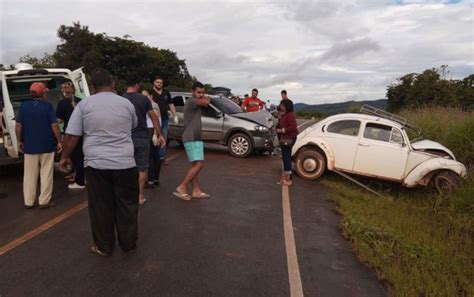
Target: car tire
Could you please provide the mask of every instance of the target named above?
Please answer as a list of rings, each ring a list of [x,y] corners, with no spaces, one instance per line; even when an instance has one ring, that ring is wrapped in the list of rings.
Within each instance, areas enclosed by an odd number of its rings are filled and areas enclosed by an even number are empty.
[[[461,177],[455,173],[446,169],[435,174],[431,179],[431,186],[440,194],[444,194],[454,192],[460,188],[462,181]]]
[[[310,148],[306,148],[297,154],[295,161],[295,170],[299,177],[306,180],[316,180],[321,177],[326,169],[326,159],[323,153],[316,149]]]
[[[229,152],[233,157],[244,158],[248,156],[252,153],[253,149],[252,143],[250,137],[243,133],[237,133],[233,135],[229,138],[228,145],[228,150]]]

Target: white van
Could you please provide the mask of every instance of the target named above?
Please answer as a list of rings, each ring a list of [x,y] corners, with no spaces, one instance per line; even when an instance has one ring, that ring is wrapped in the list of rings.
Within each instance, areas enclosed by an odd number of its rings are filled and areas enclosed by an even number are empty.
[[[0,165],[16,163],[22,161],[22,157],[18,150],[18,144],[15,132],[15,120],[22,102],[31,98],[29,91],[30,84],[37,81],[44,82],[50,91],[47,94],[47,101],[51,103],[56,110],[57,103],[63,98],[60,89],[61,84],[67,80],[72,80],[76,89],[76,97],[83,98],[89,96],[90,94],[86,79],[84,74],[82,68],[72,71],[68,69],[35,69],[30,65],[25,63],[21,63],[16,65],[14,70],[0,71],[0,116],[1,120],[0,133]]]

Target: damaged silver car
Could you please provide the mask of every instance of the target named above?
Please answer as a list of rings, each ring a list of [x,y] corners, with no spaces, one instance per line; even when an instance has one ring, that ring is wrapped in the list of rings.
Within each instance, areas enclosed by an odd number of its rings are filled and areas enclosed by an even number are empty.
[[[202,109],[202,131],[203,141],[209,143],[215,143],[227,146],[230,154],[235,157],[243,158],[248,156],[253,152],[258,152],[273,151],[276,136],[274,129],[275,122],[273,117],[267,110],[262,110],[258,112],[248,113],[243,112],[239,106],[229,99],[216,96],[210,96],[211,102],[208,107]],[[179,123],[176,125],[170,123],[168,135],[168,141],[173,140],[180,142],[183,130],[183,113],[184,103],[191,97],[191,93],[187,93],[171,92],[173,102],[176,107]]]

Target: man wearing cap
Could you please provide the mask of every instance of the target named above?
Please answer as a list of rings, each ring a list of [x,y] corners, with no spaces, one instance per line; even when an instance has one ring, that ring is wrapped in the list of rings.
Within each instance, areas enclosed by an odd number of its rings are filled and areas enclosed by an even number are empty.
[[[40,82],[34,82],[30,87],[31,100],[24,101],[21,106],[16,121],[16,133],[19,145],[19,150],[24,152],[24,182],[23,186],[24,196],[24,204],[27,209],[33,208],[36,198],[36,194],[38,175],[40,175],[41,185],[41,192],[39,198],[39,207],[44,209],[55,205],[51,200],[53,185],[54,153],[56,150],[58,153],[62,150],[59,125],[52,105],[44,100],[48,91],[45,85]]]

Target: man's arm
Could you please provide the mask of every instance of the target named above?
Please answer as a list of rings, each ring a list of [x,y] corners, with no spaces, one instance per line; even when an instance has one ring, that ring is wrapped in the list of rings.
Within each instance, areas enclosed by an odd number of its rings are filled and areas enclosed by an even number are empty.
[[[17,122],[15,128],[16,135],[18,146],[21,152],[22,150],[23,152],[23,141],[21,139],[22,124]]]
[[[61,136],[60,128],[58,123],[56,122],[51,125],[53,132],[57,142],[57,152],[60,153],[62,151]]]
[[[202,106],[204,107],[209,105],[210,101],[209,97],[205,96],[202,97],[198,99],[196,99],[196,103],[198,106]]]
[[[67,167],[70,162],[69,158],[72,152],[76,146],[81,136],[72,135],[70,134],[66,134],[64,138],[63,145],[63,150],[62,152],[59,166],[61,171],[65,172],[67,171]]]
[[[147,112],[153,124],[154,129],[157,136],[157,137],[161,136],[161,127],[158,116],[157,115],[154,111],[155,110],[151,110]]]

